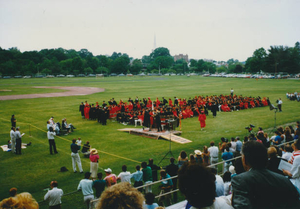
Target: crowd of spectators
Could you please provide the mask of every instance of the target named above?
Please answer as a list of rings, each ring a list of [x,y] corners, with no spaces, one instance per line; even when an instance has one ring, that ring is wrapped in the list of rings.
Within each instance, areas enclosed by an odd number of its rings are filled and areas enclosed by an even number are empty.
[[[177,188],[177,178],[173,179],[168,178],[178,175],[180,191],[185,195],[191,207],[195,208],[199,207],[197,197],[193,197],[193,191],[199,197],[204,192],[208,198],[199,205],[206,206],[216,205],[212,208],[217,208],[217,204],[226,204],[221,208],[248,208],[245,204],[240,202],[241,195],[239,191],[240,188],[238,184],[243,184],[235,178],[251,168],[255,168],[255,163],[248,159],[248,163],[240,158],[236,159],[235,157],[246,155],[245,144],[257,143],[253,146],[263,151],[265,148],[266,161],[260,169],[267,169],[263,173],[279,178],[286,176],[290,178],[294,186],[300,191],[300,158],[299,121],[297,121],[296,127],[290,126],[284,127],[278,127],[273,136],[269,137],[261,127],[256,134],[252,133],[245,137],[243,142],[239,137],[233,137],[229,140],[223,137],[220,139],[219,146],[215,146],[215,141],[210,142],[210,147],[205,146],[201,149],[196,149],[193,154],[188,155],[184,150],[179,154],[177,164],[174,158],[170,158],[170,164],[162,168],[154,164],[153,159],[149,159],[149,163],[143,162],[135,167],[135,172],[131,174],[126,165],[122,166],[121,171],[118,175],[114,174],[110,168],[104,169],[105,173],[105,179],[100,171],[97,175],[97,180],[95,177],[91,178],[91,172],[85,172],[85,178],[80,181],[77,189],[82,191],[87,208],[91,207],[91,202],[95,198],[101,197],[97,208],[109,208],[109,204],[113,204],[114,201],[109,201],[105,198],[111,198],[113,194],[122,196],[123,188],[127,190],[124,195],[128,195],[128,191],[132,190],[132,194],[137,194],[144,208],[153,208],[158,206],[166,206],[178,201],[176,192],[172,195],[168,194],[159,198],[156,204],[153,198],[152,187],[151,183],[157,180],[161,180],[160,190],[160,194],[167,193]],[[60,208],[62,192],[57,186],[57,182],[53,181],[51,185],[52,190],[45,195],[45,200],[49,200],[49,205],[58,203]],[[29,193],[17,195],[12,193],[12,197],[4,199],[0,204],[5,209],[4,205],[19,204],[23,201],[20,197],[29,199],[32,205],[38,205]],[[186,181],[184,176],[191,175],[191,171],[198,173],[200,177],[203,176],[198,182],[191,183]],[[222,174],[220,177],[217,172],[218,166],[212,164],[219,162],[219,156],[224,162]],[[291,166],[290,170],[278,169],[281,160],[286,160]],[[197,184],[203,185],[203,191],[196,191],[197,189]],[[97,154],[97,150],[90,150],[90,156]],[[51,193],[56,194],[56,200],[51,200]],[[258,200],[247,200],[248,206],[254,204],[250,201],[260,201]],[[127,204],[141,204],[135,201]],[[229,196],[234,198],[231,204]],[[144,190],[143,188],[133,189],[145,185]],[[193,174],[190,180],[195,180]],[[202,182],[205,175],[206,182]],[[188,193],[185,188],[191,189]],[[159,178],[157,173],[160,169]],[[119,201],[117,197],[113,200]],[[145,197],[140,194],[145,193]],[[73,143],[77,141],[74,138]],[[130,186],[132,180],[133,186]],[[192,184],[193,187],[187,185]]]
[[[295,101],[300,102],[300,93],[296,93],[298,92],[296,91],[293,93],[287,92],[286,95],[287,99],[292,100],[290,101]]]

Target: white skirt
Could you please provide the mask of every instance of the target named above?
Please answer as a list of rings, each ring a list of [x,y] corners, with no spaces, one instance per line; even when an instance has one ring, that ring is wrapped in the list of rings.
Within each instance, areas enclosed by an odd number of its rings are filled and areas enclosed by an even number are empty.
[[[98,167],[98,163],[96,162],[90,162],[90,168],[91,178],[97,178]]]

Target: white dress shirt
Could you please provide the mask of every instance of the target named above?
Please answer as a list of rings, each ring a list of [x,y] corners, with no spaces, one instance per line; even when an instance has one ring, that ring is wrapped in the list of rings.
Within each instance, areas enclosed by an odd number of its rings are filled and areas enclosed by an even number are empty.
[[[61,189],[56,188],[58,187],[53,187],[53,189],[48,191],[44,197],[44,201],[45,200],[49,199],[49,206],[55,206],[61,204],[61,198],[63,195],[63,190]]]

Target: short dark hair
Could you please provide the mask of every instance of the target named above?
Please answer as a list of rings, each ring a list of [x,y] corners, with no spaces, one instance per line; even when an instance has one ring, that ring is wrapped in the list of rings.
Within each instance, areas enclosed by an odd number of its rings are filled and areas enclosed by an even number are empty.
[[[254,140],[251,140],[243,144],[242,152],[244,156],[246,164],[250,165],[252,168],[259,169],[265,168],[268,161],[268,156],[266,147],[261,143]]]
[[[152,193],[150,192],[145,194],[145,200],[147,201],[145,201],[147,205],[152,205],[154,203],[155,195]]]
[[[214,141],[211,141],[210,144],[210,146],[214,146],[215,145]]]
[[[85,172],[84,177],[85,175],[85,179],[89,179],[91,175],[91,173],[89,172]]]
[[[140,170],[140,165],[138,165],[134,168],[136,168],[136,170]]]
[[[300,139],[298,139],[294,144],[295,147],[299,150],[300,150]]]
[[[72,139],[72,143],[75,143],[76,141],[76,139]]]
[[[58,182],[56,181],[52,181],[51,184],[53,187],[57,187],[58,186]]]
[[[125,172],[127,171],[127,166],[125,165],[122,166],[122,171]]]
[[[147,163],[145,161],[141,163],[141,166],[142,168],[146,168],[147,167]]]
[[[103,174],[101,172],[97,174],[98,178],[98,179],[102,179]]]
[[[228,171],[226,171],[223,175],[223,181],[226,182],[230,182],[231,180],[231,173]]]
[[[10,196],[13,197],[17,194],[17,188],[14,187],[10,189],[9,192]]]
[[[173,157],[171,157],[170,160],[171,163],[174,163],[175,162],[175,158]]]
[[[184,195],[190,204],[195,207],[200,208],[210,206],[212,205],[215,199],[216,193],[215,176],[210,169],[198,164],[185,163],[187,164],[182,165],[180,170],[178,172],[178,183],[179,189]]]

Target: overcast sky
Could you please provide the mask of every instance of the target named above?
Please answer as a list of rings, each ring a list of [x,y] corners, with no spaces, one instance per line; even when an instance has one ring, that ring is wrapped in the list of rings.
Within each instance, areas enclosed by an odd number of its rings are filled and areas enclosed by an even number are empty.
[[[175,0],[34,0],[0,0],[0,47],[7,49],[11,47],[16,47],[22,51],[20,52],[63,47],[61,48],[79,50],[83,48],[87,49],[95,55],[106,54],[111,55],[114,51],[128,54],[131,57],[140,58],[144,55],[149,55],[154,47],[154,36],[156,36],[156,47],[167,47],[172,55],[179,54],[188,54],[189,58],[222,60],[226,61],[231,58],[244,61],[253,54],[254,50],[263,47],[267,50],[274,45],[281,45],[293,47],[296,42],[300,40],[300,29],[299,25],[300,17],[300,0]]]

